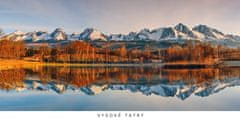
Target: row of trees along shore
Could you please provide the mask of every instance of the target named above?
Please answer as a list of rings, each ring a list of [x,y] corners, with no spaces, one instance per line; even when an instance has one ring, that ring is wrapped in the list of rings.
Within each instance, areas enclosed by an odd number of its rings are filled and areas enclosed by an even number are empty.
[[[213,61],[217,59],[227,59],[227,57],[230,59],[240,59],[240,48],[228,48],[221,46],[213,46],[209,44],[205,43],[189,44],[183,46],[177,45],[164,49],[160,49],[154,50],[149,47],[145,47],[144,49],[136,49],[138,48],[128,49],[126,48],[126,44],[122,44],[119,48],[114,49],[110,49],[109,47],[102,48],[98,48],[93,46],[88,42],[76,41],[70,43],[66,45],[59,45],[55,47],[43,46],[30,48],[26,46],[24,42],[22,41],[0,40],[0,58],[5,59],[22,59],[34,61],[47,62],[75,63],[143,63],[158,62],[162,60],[164,62],[209,62]]]
[[[38,48],[40,49],[31,48],[27,50],[27,54],[26,56],[35,58],[39,58],[40,61],[48,62],[75,63],[142,63],[151,62],[152,59],[160,60],[161,55],[160,54],[150,50],[150,49],[143,50],[137,49],[128,50],[125,45],[121,45],[120,47],[113,50],[109,48],[98,48],[91,45],[90,43],[78,41],[74,41],[76,42],[71,42],[70,44],[62,46],[58,46],[54,48],[46,47],[48,46],[42,46]]]

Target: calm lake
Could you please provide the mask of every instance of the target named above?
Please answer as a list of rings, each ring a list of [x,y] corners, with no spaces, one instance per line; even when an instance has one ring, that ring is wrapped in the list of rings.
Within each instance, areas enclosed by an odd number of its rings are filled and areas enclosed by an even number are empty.
[[[59,111],[66,110],[114,110],[142,110],[146,111],[151,110],[166,110],[170,111],[175,110],[240,110],[240,70],[239,63],[234,62],[223,67],[213,68],[183,69],[167,69],[160,66],[108,67],[49,67],[23,68],[3,70],[0,71],[0,110],[55,110]]]

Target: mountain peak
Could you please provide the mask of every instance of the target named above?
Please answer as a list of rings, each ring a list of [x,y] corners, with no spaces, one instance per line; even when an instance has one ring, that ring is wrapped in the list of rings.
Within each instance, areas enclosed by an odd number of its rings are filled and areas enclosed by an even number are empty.
[[[176,28],[187,27],[187,26],[182,23],[178,23],[174,28]]]
[[[57,28],[53,31],[59,31],[57,32],[64,31],[64,29],[62,28]]]
[[[190,30],[187,26],[181,23],[178,24],[174,27],[176,30],[181,31]]]
[[[205,25],[200,24],[196,26],[192,29],[194,30],[201,31],[209,31],[211,28],[206,25]]]
[[[64,28],[56,28],[51,34],[51,38],[52,36],[54,40],[66,40],[67,38],[67,36],[63,29]]]
[[[140,29],[140,33],[149,33],[151,31],[149,29],[145,28],[141,30]]]
[[[25,33],[19,30],[17,30],[13,32],[14,34],[21,35],[25,34]]]
[[[224,34],[221,32],[213,28],[206,26],[208,25],[203,25],[202,24],[195,26],[193,29],[193,30],[201,33],[205,35],[205,38],[209,38],[218,39],[224,38]]]
[[[106,35],[105,35],[101,32],[96,29],[92,28],[87,28],[80,34],[80,38],[84,40],[101,40],[106,41],[107,39]]]
[[[190,36],[188,37],[196,38],[196,36],[192,31],[192,30],[185,25],[181,23],[177,24],[174,28],[175,29],[179,32],[181,32],[185,34],[185,36]],[[182,36],[181,34],[180,36]]]

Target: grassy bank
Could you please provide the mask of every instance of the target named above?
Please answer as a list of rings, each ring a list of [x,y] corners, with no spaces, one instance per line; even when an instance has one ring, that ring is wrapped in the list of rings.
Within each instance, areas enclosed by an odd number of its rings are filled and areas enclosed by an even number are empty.
[[[30,68],[39,67],[37,66],[42,65],[42,63],[36,62],[32,62],[20,60],[5,59],[0,59],[0,70],[10,69],[19,68]]]
[[[161,66],[198,66],[211,66],[219,63],[220,62],[214,61],[194,62],[190,62],[184,61],[178,62],[160,63],[144,63],[140,64],[124,63],[106,64],[102,63],[98,64],[94,64],[76,63],[55,63],[39,62],[35,62],[24,60],[6,59],[0,59],[0,70],[6,69],[23,68],[37,68],[43,66],[56,66],[69,67],[73,66],[78,67],[107,67],[105,66],[112,67],[126,67],[143,66],[156,66],[154,67]]]
[[[120,67],[143,66],[158,66],[162,64],[157,63],[151,63],[135,64],[120,63],[118,64],[103,64],[105,63],[95,64],[75,63],[54,63],[38,62],[34,62],[23,60],[6,59],[0,59],[0,70],[8,69],[21,68],[36,68],[42,66],[59,66],[68,67],[72,66],[83,67],[102,67],[100,66],[118,67],[118,66]]]

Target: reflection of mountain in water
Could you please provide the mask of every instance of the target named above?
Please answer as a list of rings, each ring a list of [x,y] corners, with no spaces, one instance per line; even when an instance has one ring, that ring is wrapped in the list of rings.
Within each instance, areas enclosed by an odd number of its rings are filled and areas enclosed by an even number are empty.
[[[90,68],[79,68],[71,67],[73,68],[59,67],[42,67],[44,68],[30,69],[22,69],[6,70],[0,71],[0,89],[5,90],[13,90],[20,91],[24,90],[39,91],[54,91],[58,93],[63,93],[66,91],[71,91],[82,92],[88,95],[94,95],[102,92],[106,90],[127,90],[133,93],[140,92],[145,95],[149,96],[154,94],[165,97],[176,97],[183,100],[187,98],[192,95],[204,97],[213,94],[217,93],[222,90],[228,87],[236,86],[240,85],[240,68],[231,68],[227,67],[221,68],[213,68],[191,69],[165,69],[161,68],[139,67],[130,67],[126,68],[122,67],[112,67],[108,68],[104,67]]]
[[[231,79],[233,80],[219,81],[214,81],[212,84],[203,86],[193,85],[189,85],[179,84],[171,85],[161,84],[149,86],[145,85],[111,85],[108,87],[112,90],[129,90],[132,92],[138,92],[138,91],[144,94],[145,95],[151,95],[153,94],[165,97],[173,97],[175,96],[183,100],[189,97],[190,95],[194,94],[194,95],[203,97],[208,96],[212,94],[217,93],[225,88],[229,87],[236,86],[240,85],[240,80],[238,79]]]

